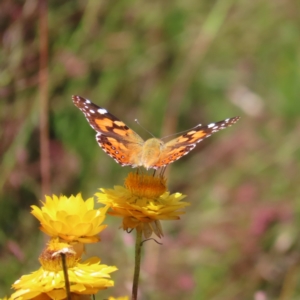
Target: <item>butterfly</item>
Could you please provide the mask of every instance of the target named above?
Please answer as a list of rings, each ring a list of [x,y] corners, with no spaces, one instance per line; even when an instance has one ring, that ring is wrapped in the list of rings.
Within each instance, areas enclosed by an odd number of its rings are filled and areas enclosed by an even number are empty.
[[[194,127],[178,137],[166,143],[160,139],[156,138],[151,138],[145,141],[135,132],[127,126],[120,120],[111,114],[105,109],[96,105],[89,100],[79,96],[75,95],[71,97],[74,103],[84,114],[91,127],[97,132],[96,139],[100,147],[118,163],[122,166],[138,167],[142,166],[148,169],[152,168],[155,169],[162,168],[179,159],[195,148],[196,144],[208,137],[212,134],[228,127],[239,121],[240,117],[229,118],[215,123],[211,123],[204,126],[200,124]]]

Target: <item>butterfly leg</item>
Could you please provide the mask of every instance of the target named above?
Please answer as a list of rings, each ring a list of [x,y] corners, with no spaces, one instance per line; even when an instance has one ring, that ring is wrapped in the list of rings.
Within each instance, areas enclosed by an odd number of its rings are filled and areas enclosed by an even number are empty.
[[[162,167],[160,172],[160,176],[163,177],[164,174],[167,166],[163,166],[165,167]]]

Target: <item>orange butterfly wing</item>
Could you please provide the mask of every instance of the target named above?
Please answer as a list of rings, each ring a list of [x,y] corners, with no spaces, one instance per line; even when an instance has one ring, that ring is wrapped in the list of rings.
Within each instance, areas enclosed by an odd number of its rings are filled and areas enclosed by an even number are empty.
[[[184,134],[166,143],[163,148],[159,160],[150,168],[156,168],[164,167],[173,162],[179,159],[183,156],[187,154],[195,148],[196,144],[200,142],[204,139],[219,131],[228,127],[236,123],[241,117],[234,117],[225,120],[203,126],[200,124],[193,128],[191,130]]]
[[[75,105],[83,112],[91,127],[97,132],[96,139],[100,147],[119,164],[123,166],[129,165],[133,167],[137,166],[140,155],[142,150],[142,146],[144,142],[141,137],[117,118],[108,112],[107,110],[96,105],[89,100],[79,96],[74,95],[72,98]]]

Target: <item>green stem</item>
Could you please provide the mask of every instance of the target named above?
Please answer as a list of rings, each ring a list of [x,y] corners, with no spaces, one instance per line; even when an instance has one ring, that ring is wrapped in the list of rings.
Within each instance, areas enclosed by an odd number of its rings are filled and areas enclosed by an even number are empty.
[[[65,282],[66,293],[67,297],[66,299],[69,300],[71,300],[70,283],[69,281],[68,270],[66,260],[66,255],[65,253],[61,253],[62,263],[63,270]]]
[[[142,230],[141,230],[138,228],[137,227],[136,234],[135,253],[135,263],[134,274],[132,292],[132,300],[137,300],[138,288],[139,277],[140,271],[141,254],[142,242]]]

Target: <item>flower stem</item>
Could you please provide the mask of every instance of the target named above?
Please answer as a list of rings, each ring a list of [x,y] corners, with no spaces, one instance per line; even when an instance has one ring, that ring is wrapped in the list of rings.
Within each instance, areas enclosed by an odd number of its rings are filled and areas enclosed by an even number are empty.
[[[67,298],[65,299],[70,300],[71,300],[70,284],[69,279],[67,266],[66,261],[66,257],[65,253],[61,253],[62,263],[63,270],[65,282],[65,285]]]
[[[141,254],[142,242],[142,230],[138,228],[136,230],[136,234],[135,253],[135,265],[133,282],[132,293],[132,300],[137,300],[138,288],[139,277],[140,271]]]

